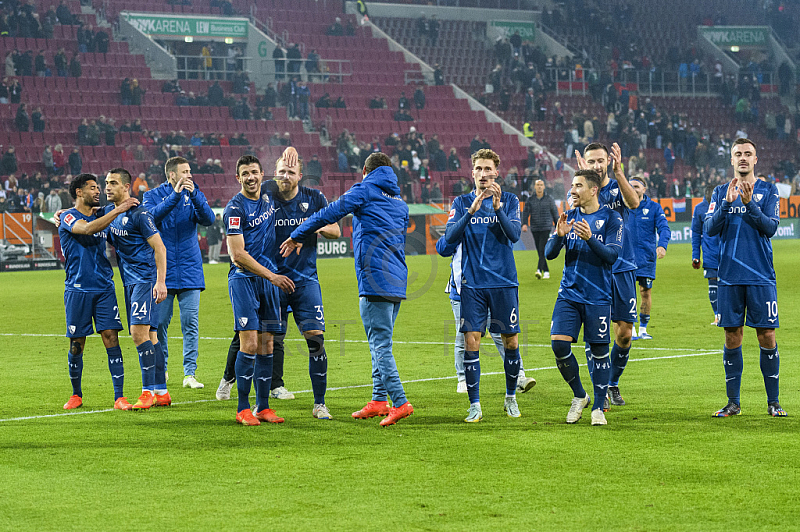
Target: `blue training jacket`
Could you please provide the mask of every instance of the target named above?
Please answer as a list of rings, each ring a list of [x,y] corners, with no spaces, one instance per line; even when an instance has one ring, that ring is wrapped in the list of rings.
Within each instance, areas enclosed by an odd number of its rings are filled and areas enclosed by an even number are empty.
[[[157,188],[147,191],[144,196],[144,205],[154,218],[167,252],[167,265],[166,284],[168,289],[205,289],[201,255],[197,234],[197,223],[207,226],[214,224],[215,215],[202,192],[197,187],[191,194],[184,190],[179,194],[175,193],[173,186],[168,181]]]
[[[382,166],[369,173],[361,182],[354,185],[336,201],[314,214],[291,233],[291,238],[301,243],[321,227],[338,221],[349,213],[353,213],[353,246],[355,258],[355,268],[360,296],[375,296],[405,299],[408,272],[405,260],[406,233],[409,220],[409,210],[401,195],[396,176],[391,167]]]
[[[635,240],[634,245],[637,268],[636,273],[637,277],[655,278],[656,270],[656,247],[662,247],[666,249],[671,237],[671,231],[663,210],[661,206],[646,195],[644,195],[638,207],[630,210],[632,219],[630,236]],[[656,243],[656,233],[659,235]]]
[[[704,232],[704,223],[707,212],[709,208],[709,202],[704,199],[695,208],[691,225],[692,235],[692,259],[700,260],[702,254],[702,267],[705,269],[718,269],[719,265],[719,235],[711,236]]]

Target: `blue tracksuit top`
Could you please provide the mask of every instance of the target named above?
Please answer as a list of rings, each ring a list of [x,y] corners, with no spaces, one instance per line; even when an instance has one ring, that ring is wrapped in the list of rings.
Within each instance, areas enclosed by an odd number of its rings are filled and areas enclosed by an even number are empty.
[[[661,206],[644,194],[638,208],[630,210],[631,218],[631,235],[634,239],[635,256],[637,265],[636,276],[655,279],[656,271],[656,247],[662,247],[666,249],[671,237],[671,231],[667,220]],[[656,232],[658,236],[656,241]]]
[[[176,194],[173,187],[168,181],[158,187],[145,193],[143,205],[152,214],[160,233],[167,252],[167,265],[166,284],[168,289],[205,289],[201,255],[197,235],[197,223],[207,226],[214,224],[215,216],[203,193],[197,187],[191,194],[184,190],[180,194]]]
[[[355,258],[355,268],[360,296],[375,296],[405,299],[408,272],[405,260],[405,243],[410,211],[402,198],[397,178],[391,167],[382,166],[369,173],[361,182],[354,185],[336,201],[314,214],[291,233],[291,239],[302,242],[321,227],[336,222],[348,214],[353,213],[353,246]]]

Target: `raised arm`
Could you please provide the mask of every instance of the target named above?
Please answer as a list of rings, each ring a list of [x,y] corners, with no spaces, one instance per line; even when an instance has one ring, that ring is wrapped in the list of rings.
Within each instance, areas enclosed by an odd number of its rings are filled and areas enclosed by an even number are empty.
[[[617,180],[621,195],[626,206],[630,209],[636,209],[639,205],[640,201],[637,194],[630,184],[625,176],[622,162],[621,149],[617,143],[613,143],[611,150],[611,157],[613,161],[613,168],[615,179]]]
[[[73,234],[86,235],[92,235],[106,229],[114,220],[118,215],[138,205],[139,201],[135,198],[128,198],[108,213],[90,222],[83,220],[77,220],[70,230]]]

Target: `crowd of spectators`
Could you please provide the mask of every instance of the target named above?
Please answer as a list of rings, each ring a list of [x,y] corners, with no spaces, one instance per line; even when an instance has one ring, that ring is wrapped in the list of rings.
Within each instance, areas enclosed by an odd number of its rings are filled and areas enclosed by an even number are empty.
[[[58,6],[51,5],[44,14],[38,13],[36,3],[32,1],[25,2],[17,1],[9,1],[0,3],[0,36],[6,36],[26,38],[44,38],[49,39],[53,37],[53,33],[55,25],[75,25],[80,23],[79,18],[71,13],[65,0],[61,0]]]

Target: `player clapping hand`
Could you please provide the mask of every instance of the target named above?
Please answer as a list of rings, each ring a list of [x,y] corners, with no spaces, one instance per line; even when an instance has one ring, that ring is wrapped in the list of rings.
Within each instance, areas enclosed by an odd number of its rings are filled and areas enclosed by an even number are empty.
[[[573,222],[567,222],[567,213],[565,212],[560,215],[556,228],[556,232],[559,237],[564,237],[572,230]]]

